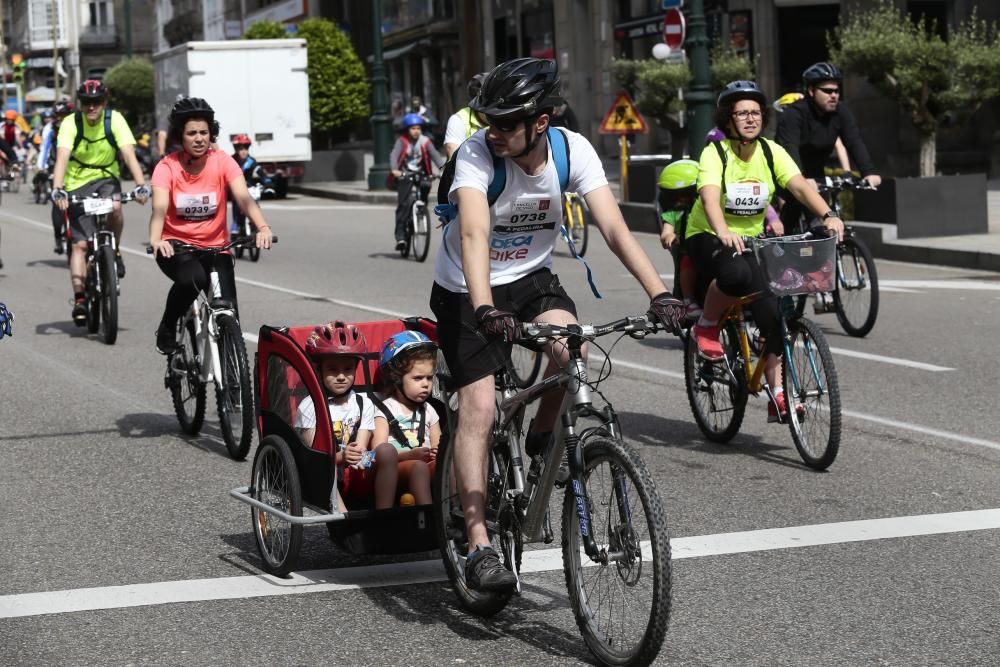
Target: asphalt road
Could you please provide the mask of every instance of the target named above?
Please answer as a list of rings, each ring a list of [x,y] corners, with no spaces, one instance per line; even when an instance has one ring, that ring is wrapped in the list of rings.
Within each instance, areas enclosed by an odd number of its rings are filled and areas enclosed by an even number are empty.
[[[246,507],[228,497],[228,490],[248,483],[251,463],[230,461],[219,436],[211,399],[204,433],[194,438],[181,435],[162,381],[165,361],[153,350],[153,334],[170,283],[143,252],[149,209],[129,203],[124,243],[128,273],[123,285],[118,344],[107,346],[70,323],[70,288],[64,260],[52,253],[47,210],[22,195],[3,195],[0,297],[16,315],[14,337],[0,341],[3,397],[0,409],[0,497],[4,510],[0,548],[0,628],[6,664],[27,665],[356,665],[588,664],[559,569],[527,575],[525,593],[491,621],[460,612],[432,551],[405,557],[352,557],[336,551],[322,528],[308,528],[298,575],[283,584],[262,576]],[[884,289],[879,322],[866,340],[843,335],[832,314],[818,317],[834,348],[845,412],[842,453],[826,474],[803,467],[785,427],[766,424],[764,400],[752,398],[741,434],[728,446],[706,443],[693,423],[683,387],[681,345],[677,339],[624,340],[613,350],[614,374],[602,387],[622,415],[626,437],[642,454],[665,502],[675,551],[673,615],[659,665],[841,665],[994,664],[1000,651],[1000,443],[997,390],[1000,366],[992,345],[1000,324],[1000,280],[996,274],[879,262]],[[399,314],[425,314],[436,246],[426,265],[399,259],[392,251],[392,208],[300,198],[264,204],[280,243],[258,263],[237,262],[243,330],[253,334],[259,326],[389,318]],[[645,310],[646,298],[598,238],[587,254],[605,298],[597,302],[586,287],[583,270],[561,247],[555,266],[586,320],[601,322]],[[668,275],[671,263],[652,235],[640,240]]]

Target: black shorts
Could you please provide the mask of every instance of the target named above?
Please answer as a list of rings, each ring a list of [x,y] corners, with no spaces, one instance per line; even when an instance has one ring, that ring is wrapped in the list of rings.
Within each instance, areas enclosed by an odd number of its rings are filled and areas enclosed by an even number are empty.
[[[497,339],[488,338],[478,331],[474,307],[467,293],[454,293],[435,283],[432,289],[430,306],[437,320],[438,343],[447,364],[450,377],[449,388],[455,390],[494,373],[509,361],[512,346]],[[541,313],[552,310],[564,310],[576,316],[575,304],[562,287],[557,276],[548,269],[542,269],[511,283],[491,288],[495,307],[514,313],[519,321],[532,321]]]
[[[72,240],[77,241],[87,240],[92,236],[96,228],[94,216],[84,214],[83,204],[72,204],[68,210]],[[120,182],[113,178],[106,178],[93,181],[67,193],[71,196],[86,197],[96,193],[101,197],[119,199],[122,191]]]

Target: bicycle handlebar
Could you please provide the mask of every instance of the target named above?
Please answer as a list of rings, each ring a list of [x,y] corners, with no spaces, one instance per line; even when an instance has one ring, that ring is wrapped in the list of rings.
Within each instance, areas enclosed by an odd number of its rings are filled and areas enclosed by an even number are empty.
[[[817,188],[820,193],[828,193],[826,192],[838,193],[845,190],[877,190],[864,179],[858,179],[851,175],[835,177],[827,177],[822,180],[817,180]]]
[[[176,251],[187,252],[198,252],[212,254],[219,254],[235,247],[250,247],[256,243],[254,237],[249,237],[233,240],[221,247],[203,247],[182,243],[172,240],[168,240]],[[154,250],[153,246],[146,246],[146,254],[153,254]],[[275,245],[278,241],[278,236],[272,236],[271,243]]]
[[[85,197],[74,195],[68,196],[68,202],[71,204],[83,204],[85,201],[93,199],[107,199],[109,198],[114,199],[114,197],[101,197],[96,193]],[[136,199],[134,192],[128,192],[126,193],[121,193],[119,201],[122,203],[126,203]]]
[[[560,325],[538,322],[527,322],[521,323],[522,340],[538,340],[563,337],[576,337],[591,341],[602,336],[614,333],[626,333],[634,337],[641,338],[648,334],[664,330],[663,326],[656,319],[644,314],[625,317],[606,324],[582,324]]]

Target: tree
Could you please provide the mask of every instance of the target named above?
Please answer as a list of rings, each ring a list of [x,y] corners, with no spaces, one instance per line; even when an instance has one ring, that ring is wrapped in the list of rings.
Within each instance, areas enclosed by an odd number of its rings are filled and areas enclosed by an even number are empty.
[[[121,111],[132,127],[152,126],[155,107],[155,93],[154,72],[152,64],[144,58],[125,58],[106,72],[104,80],[109,90],[111,107]]]
[[[640,112],[654,120],[671,134],[671,151],[679,156],[686,141],[686,134],[681,123],[681,115],[687,111],[683,97],[678,93],[690,84],[692,76],[688,63],[672,63],[653,59],[639,60],[619,59],[612,62],[612,73],[618,83],[632,95]],[[729,49],[716,46],[710,54],[713,85],[718,92],[729,81],[739,79],[754,79],[754,63]]]
[[[254,22],[243,34],[243,39],[275,39],[290,37],[283,24],[277,21],[267,19]]]
[[[357,120],[369,116],[369,84],[364,67],[354,50],[348,37],[330,20],[319,18],[310,18],[297,25],[297,36],[306,40],[308,56],[308,72],[311,122],[314,142],[329,147],[337,131]],[[249,39],[270,38],[275,35],[274,28],[282,25],[272,21],[260,21],[251,26],[244,37]],[[287,36],[282,28],[280,37]]]
[[[933,176],[936,172],[936,133],[943,121],[969,117],[987,100],[1000,96],[1000,41],[996,27],[978,19],[975,10],[969,20],[959,25],[947,40],[936,33],[934,24],[928,24],[922,19],[916,22],[901,13],[888,0],[881,0],[875,7],[851,14],[828,37],[831,59],[846,70],[863,76],[906,111],[921,136],[920,159],[920,176]]]

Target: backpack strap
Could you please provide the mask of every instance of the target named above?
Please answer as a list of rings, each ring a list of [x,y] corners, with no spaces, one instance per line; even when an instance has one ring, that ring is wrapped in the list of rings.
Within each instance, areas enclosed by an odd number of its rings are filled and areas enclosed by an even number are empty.
[[[104,112],[104,123],[105,137],[113,149],[116,153],[120,150],[112,130],[112,110],[106,106]]]
[[[117,163],[119,148],[111,128],[111,116],[112,110],[105,106],[104,115],[104,135],[103,140],[106,140],[115,152],[115,156],[111,162],[102,165],[86,163],[81,160],[74,155],[81,142],[85,140],[89,143],[95,143],[103,139],[90,140],[84,136],[83,116],[82,111],[78,110],[74,112],[74,120],[76,127],[76,133],[70,155],[70,159],[84,167],[97,170],[103,171],[111,177],[115,177],[107,168]]]
[[[568,142],[565,134],[560,130],[550,126],[547,131],[547,136],[551,147],[554,163],[557,171],[561,193],[565,193],[568,187],[569,175],[570,156]]]
[[[399,423],[399,420],[392,413],[382,400],[373,393],[369,396],[375,406],[380,410],[387,421],[391,435],[403,446],[412,449]]]

